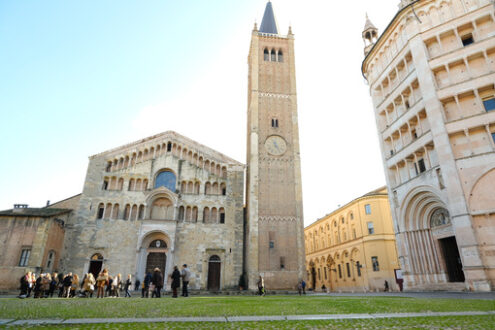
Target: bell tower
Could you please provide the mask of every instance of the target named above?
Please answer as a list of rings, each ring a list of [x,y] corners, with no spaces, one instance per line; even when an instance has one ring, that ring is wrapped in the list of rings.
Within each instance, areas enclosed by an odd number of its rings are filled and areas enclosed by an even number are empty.
[[[268,1],[259,31],[256,25],[253,30],[248,60],[249,69],[248,94],[247,161],[247,214],[246,267],[250,288],[255,289],[259,275],[263,276],[267,289],[282,289],[295,288],[299,279],[306,278],[305,263],[301,175],[294,51],[294,37],[290,27],[287,35],[280,35],[271,2]]]

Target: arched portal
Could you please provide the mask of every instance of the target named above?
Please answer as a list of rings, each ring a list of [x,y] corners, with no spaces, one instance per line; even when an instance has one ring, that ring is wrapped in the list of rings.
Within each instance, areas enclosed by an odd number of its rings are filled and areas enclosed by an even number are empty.
[[[138,254],[138,278],[142,281],[146,273],[153,273],[154,269],[158,267],[163,274],[167,274],[170,267],[170,263],[173,259],[170,253],[170,240],[168,236],[161,231],[154,231],[147,234],[142,240]]]
[[[88,272],[92,274],[95,278],[96,279],[101,271],[102,270],[103,262],[104,259],[102,255],[98,253],[95,253],[90,259],[89,268]]]
[[[220,291],[221,261],[220,256],[214,255],[209,258],[208,269],[208,282],[207,286],[208,290],[213,291]]]

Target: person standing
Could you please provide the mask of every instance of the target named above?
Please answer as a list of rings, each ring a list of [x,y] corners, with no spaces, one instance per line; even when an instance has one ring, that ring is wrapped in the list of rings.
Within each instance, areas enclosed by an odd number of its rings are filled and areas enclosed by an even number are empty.
[[[28,272],[20,278],[20,293],[19,297],[21,298],[25,298],[28,297],[28,291],[31,274],[32,273]]]
[[[97,298],[102,298],[104,297],[104,293],[105,285],[107,284],[108,280],[108,272],[105,268],[99,275],[97,278]]]
[[[184,297],[188,297],[188,286],[190,279],[191,273],[189,269],[187,268],[187,264],[184,264],[181,272],[182,282],[182,296]]]
[[[57,272],[53,273],[51,278],[49,292],[49,297],[52,298],[57,286],[58,276]]]
[[[303,294],[306,294],[305,290],[306,286],[306,283],[303,279],[302,282],[301,282]]]
[[[180,281],[181,275],[179,271],[177,266],[174,266],[174,270],[171,275],[171,277],[172,281],[171,286],[173,293],[172,299],[173,298],[177,298],[177,290],[180,286]]]
[[[134,291],[138,291],[140,289],[140,285],[141,283],[139,279],[139,278],[136,277],[135,283],[134,286]]]
[[[261,296],[264,296],[265,295],[264,280],[260,274],[259,278],[258,283],[257,282],[259,292],[257,293]]]
[[[151,296],[155,295],[158,298],[162,297],[161,296],[161,291],[163,287],[163,276],[159,268],[155,268],[154,273],[152,279],[152,283],[154,286],[155,290],[153,295]]]
[[[143,282],[142,297],[143,298],[149,298],[149,290],[152,278],[152,276],[150,272],[148,272],[145,277]]]
[[[64,286],[63,281],[65,277],[64,276],[62,272],[58,274],[57,281],[57,285],[59,290],[58,295],[59,298],[63,297],[64,290]]]
[[[72,278],[73,280],[72,273],[70,272],[64,277],[63,284],[64,288],[64,292],[63,296],[67,298],[69,298],[70,293],[72,284]]]
[[[83,281],[83,291],[86,297],[92,297],[94,291],[94,287],[96,282],[92,273],[87,273]]]
[[[130,291],[129,291],[132,286],[132,278],[131,274],[128,274],[128,277],[126,281],[124,286],[125,292],[125,298],[127,297],[131,298],[131,296]]]

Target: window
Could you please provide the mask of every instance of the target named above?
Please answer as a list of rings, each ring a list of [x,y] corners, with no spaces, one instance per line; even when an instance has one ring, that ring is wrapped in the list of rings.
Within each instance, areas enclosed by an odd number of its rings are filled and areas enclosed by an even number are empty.
[[[222,209],[220,209],[220,223],[223,224],[225,223],[225,211]]]
[[[365,213],[368,215],[372,214],[371,213],[371,206],[370,204],[366,204],[365,207]]]
[[[175,192],[176,188],[176,177],[174,173],[170,171],[164,171],[160,173],[159,173],[157,177],[156,176],[155,184],[154,188],[164,187],[172,191],[173,192]]]
[[[424,159],[420,159],[418,160],[418,164],[419,172],[422,173],[426,171],[426,169]]]
[[[348,263],[346,263],[347,277],[351,278],[349,277],[351,277],[351,273],[350,264]]]
[[[280,257],[280,268],[283,269],[285,268],[285,257]]]
[[[368,222],[367,224],[368,230],[368,234],[372,235],[373,233],[374,235],[374,227],[373,222]]]
[[[484,107],[487,112],[495,110],[495,97],[491,97],[483,100]]]
[[[104,215],[104,204],[100,204],[98,207],[97,214],[97,219],[102,219]]]
[[[108,162],[106,168],[106,172],[110,172],[111,171],[112,163],[113,162]]]
[[[278,62],[283,62],[283,55],[282,51],[279,51],[278,54]]]
[[[21,253],[21,254],[19,262],[19,266],[24,267],[22,266],[27,266],[29,261],[29,257],[30,255],[31,249],[23,249]]]
[[[344,224],[345,222],[345,220],[343,216],[341,219],[341,223]]]
[[[466,35],[465,35],[461,37],[462,43],[464,47],[465,47],[475,42],[471,33]]]
[[[264,61],[268,61],[270,60],[269,53],[269,52],[266,48],[264,51]]]
[[[167,152],[171,152],[172,150],[172,143],[170,142],[168,142],[167,147]]]
[[[356,263],[357,274],[359,278],[361,275],[361,268],[363,267],[358,260]]]
[[[50,251],[48,255],[46,268],[51,270],[51,268],[53,265],[53,261],[55,256],[55,252],[54,251]]]
[[[350,214],[350,219],[353,220],[354,218],[353,213]]]
[[[269,248],[272,249],[274,248],[274,243],[275,242],[271,241],[269,243]]]
[[[373,271],[376,272],[380,270],[379,267],[378,257],[374,256],[375,257],[371,257],[372,264],[373,268]]]
[[[273,49],[271,52],[271,60],[272,62],[276,62],[277,61],[276,57],[276,53]]]
[[[279,126],[279,124],[278,119],[273,119],[272,118],[271,123],[272,128],[278,128]]]
[[[103,183],[103,187],[102,188],[103,190],[107,190],[108,188],[108,181],[106,178]]]
[[[342,271],[340,263],[338,266],[338,270],[339,278],[342,278]]]

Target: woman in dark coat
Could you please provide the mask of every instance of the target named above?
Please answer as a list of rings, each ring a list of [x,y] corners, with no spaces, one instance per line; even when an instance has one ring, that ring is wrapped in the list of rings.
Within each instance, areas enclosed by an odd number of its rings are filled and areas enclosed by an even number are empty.
[[[159,268],[155,268],[154,273],[152,279],[152,284],[154,285],[155,289],[154,293],[158,299],[159,298],[161,297],[161,291],[163,287],[163,276]]]
[[[172,274],[171,275],[172,281],[171,286],[173,293],[173,298],[177,298],[177,290],[180,286],[180,280],[181,276],[177,266],[174,266],[174,270]]]

